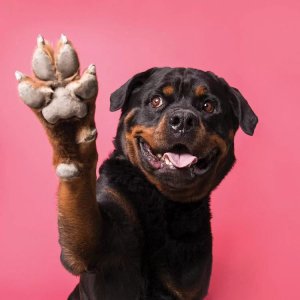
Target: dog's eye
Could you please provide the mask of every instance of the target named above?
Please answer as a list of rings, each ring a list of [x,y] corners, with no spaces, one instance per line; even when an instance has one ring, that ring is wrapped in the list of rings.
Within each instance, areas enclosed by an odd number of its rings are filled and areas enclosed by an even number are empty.
[[[203,110],[208,113],[213,113],[215,109],[215,105],[210,101],[205,101],[205,102],[202,107],[202,111]]]
[[[152,107],[155,108],[157,108],[163,105],[163,99],[160,97],[154,97],[150,102]]]

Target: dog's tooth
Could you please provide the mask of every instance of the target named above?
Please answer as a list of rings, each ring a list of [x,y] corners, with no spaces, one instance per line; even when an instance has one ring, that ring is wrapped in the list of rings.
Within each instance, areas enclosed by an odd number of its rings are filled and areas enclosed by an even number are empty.
[[[160,160],[162,158],[162,154],[157,154],[157,156]]]
[[[165,159],[165,163],[169,166],[173,166],[172,162],[166,157]]]

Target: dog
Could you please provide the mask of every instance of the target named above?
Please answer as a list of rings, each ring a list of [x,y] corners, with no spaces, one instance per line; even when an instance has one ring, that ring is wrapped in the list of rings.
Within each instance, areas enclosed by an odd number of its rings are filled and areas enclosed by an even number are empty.
[[[212,243],[210,203],[210,195],[235,164],[234,146],[234,136],[239,127],[248,135],[253,135],[258,119],[246,100],[238,90],[213,73],[190,68],[153,68],[135,75],[111,95],[110,111],[122,110],[114,143],[114,150],[100,168],[100,177],[96,178],[97,153],[96,146],[97,131],[94,123],[95,104],[98,88],[95,65],[90,65],[80,77],[78,56],[67,36],[62,35],[55,50],[50,45],[42,36],[38,36],[38,45],[33,54],[32,65],[35,78],[31,78],[20,72],[16,72],[19,95],[35,114],[44,127],[53,149],[53,163],[60,181],[58,191],[58,224],[62,263],[67,270],[80,277],[80,281],[68,299],[73,300],[200,300],[207,296],[212,266]]]

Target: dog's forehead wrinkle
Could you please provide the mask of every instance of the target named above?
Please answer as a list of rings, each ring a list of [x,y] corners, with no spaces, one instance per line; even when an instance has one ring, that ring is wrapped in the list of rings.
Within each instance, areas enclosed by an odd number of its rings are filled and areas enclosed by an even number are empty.
[[[167,83],[175,86],[179,87],[182,83],[189,84],[192,82],[199,80],[199,77],[203,82],[207,76],[207,74],[205,77],[205,72],[199,70],[186,68],[162,68],[164,69],[160,69],[150,76],[146,82],[145,81],[145,86],[149,86],[150,85],[158,87],[167,84]]]
[[[181,98],[184,95],[189,95],[194,88],[199,85],[204,86],[208,91],[209,89],[209,79],[207,75],[204,71],[193,69],[183,69],[183,68],[178,70],[176,69],[167,73],[163,81],[165,84],[170,83],[171,83],[171,85],[175,87],[177,95]]]

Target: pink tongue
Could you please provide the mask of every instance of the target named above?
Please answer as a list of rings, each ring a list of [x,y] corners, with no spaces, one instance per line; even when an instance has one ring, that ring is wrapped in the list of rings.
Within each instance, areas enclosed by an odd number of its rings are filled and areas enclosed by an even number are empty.
[[[190,154],[186,153],[179,154],[175,153],[167,152],[168,153],[164,153],[163,157],[164,159],[167,158],[171,161],[174,166],[178,168],[183,168],[188,166],[197,162],[197,157],[194,156]]]

